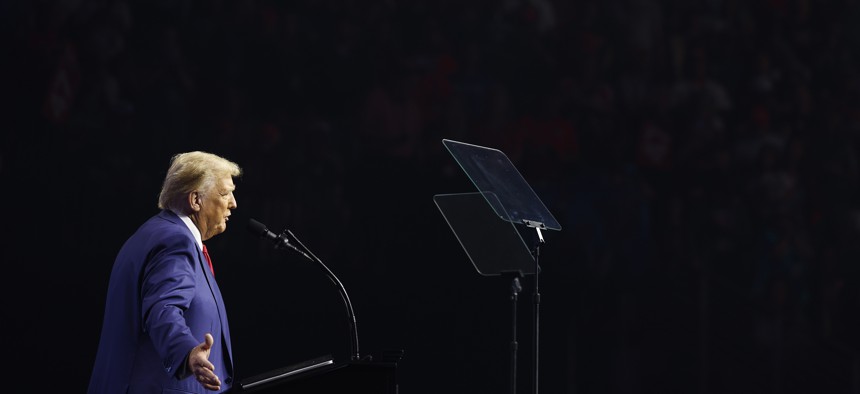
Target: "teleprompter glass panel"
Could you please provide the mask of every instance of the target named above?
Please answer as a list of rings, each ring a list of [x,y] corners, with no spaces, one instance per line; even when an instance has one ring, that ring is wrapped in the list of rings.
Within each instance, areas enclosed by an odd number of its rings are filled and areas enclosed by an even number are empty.
[[[498,197],[487,201],[498,217],[516,224],[524,224],[543,229],[561,230],[561,226],[525,180],[507,156],[501,150],[445,139],[442,142],[454,158],[484,197],[491,195]]]
[[[458,194],[438,194],[433,197],[435,203],[479,274],[486,276],[500,275],[506,273],[533,274],[535,269],[535,261],[528,248],[514,224],[507,220],[501,220],[486,201],[492,200],[498,203],[498,197],[491,193],[462,193]]]

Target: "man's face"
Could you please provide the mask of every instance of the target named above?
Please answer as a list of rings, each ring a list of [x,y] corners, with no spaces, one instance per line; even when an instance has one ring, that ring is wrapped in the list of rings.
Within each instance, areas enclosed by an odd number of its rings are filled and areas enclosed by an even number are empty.
[[[207,193],[200,195],[199,200],[200,209],[197,213],[197,225],[200,231],[203,240],[207,240],[212,237],[225,231],[228,218],[231,214],[231,210],[237,208],[237,203],[233,193],[235,187],[231,175],[227,175],[216,180],[214,187]]]

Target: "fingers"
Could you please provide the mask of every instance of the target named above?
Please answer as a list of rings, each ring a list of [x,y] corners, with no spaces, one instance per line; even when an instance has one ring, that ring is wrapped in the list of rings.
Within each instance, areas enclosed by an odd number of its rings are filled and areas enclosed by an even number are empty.
[[[197,381],[202,385],[209,390],[220,390],[221,381],[214,372],[214,365],[207,361],[199,362],[193,373]]]
[[[209,371],[210,373],[214,373],[214,365],[207,359],[208,355],[201,352],[198,352],[193,359],[191,363],[192,369],[195,374],[199,374],[198,371],[203,370]]]
[[[202,386],[208,390],[220,390],[221,384],[220,379],[209,371],[207,370],[202,370],[206,372],[196,375],[197,380]]]
[[[202,360],[196,364],[197,368],[196,367],[194,371],[195,375],[207,377],[214,376],[214,365],[207,360]]]
[[[201,352],[195,352],[193,360],[193,366],[192,370],[197,380],[202,386],[208,390],[220,390],[221,384],[220,380],[214,372],[214,366],[208,359],[209,352],[214,343],[214,337],[209,333],[206,332],[204,342],[197,346]]]
[[[201,344],[201,348],[204,350],[209,350],[212,346],[214,344],[214,340],[213,336],[209,333],[206,333],[204,343]]]

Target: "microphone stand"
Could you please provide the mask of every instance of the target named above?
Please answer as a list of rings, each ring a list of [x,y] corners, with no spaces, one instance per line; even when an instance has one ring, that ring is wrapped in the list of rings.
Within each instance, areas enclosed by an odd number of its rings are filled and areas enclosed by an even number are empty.
[[[360,360],[359,345],[356,317],[350,300],[346,290],[342,283],[332,271],[315,255],[289,230],[285,230],[278,238],[282,241],[276,243],[276,249],[283,249],[287,246],[297,252],[307,259],[319,265],[323,270],[328,278],[336,285],[338,289],[347,311],[349,320],[351,360],[356,361]],[[284,233],[288,233],[290,237],[296,241],[304,251],[298,248],[287,241],[288,239]]]

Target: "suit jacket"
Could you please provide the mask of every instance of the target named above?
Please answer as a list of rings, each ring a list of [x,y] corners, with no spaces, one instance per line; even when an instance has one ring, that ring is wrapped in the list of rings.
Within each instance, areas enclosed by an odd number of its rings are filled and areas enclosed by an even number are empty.
[[[231,387],[234,377],[228,320],[221,294],[207,263],[191,231],[177,215],[167,209],[148,219],[124,244],[117,255],[110,277],[100,340],[87,393],[210,393],[191,376],[185,365],[187,356],[192,348],[203,342],[205,333],[210,332],[215,340],[209,359],[221,381],[223,392]]]

